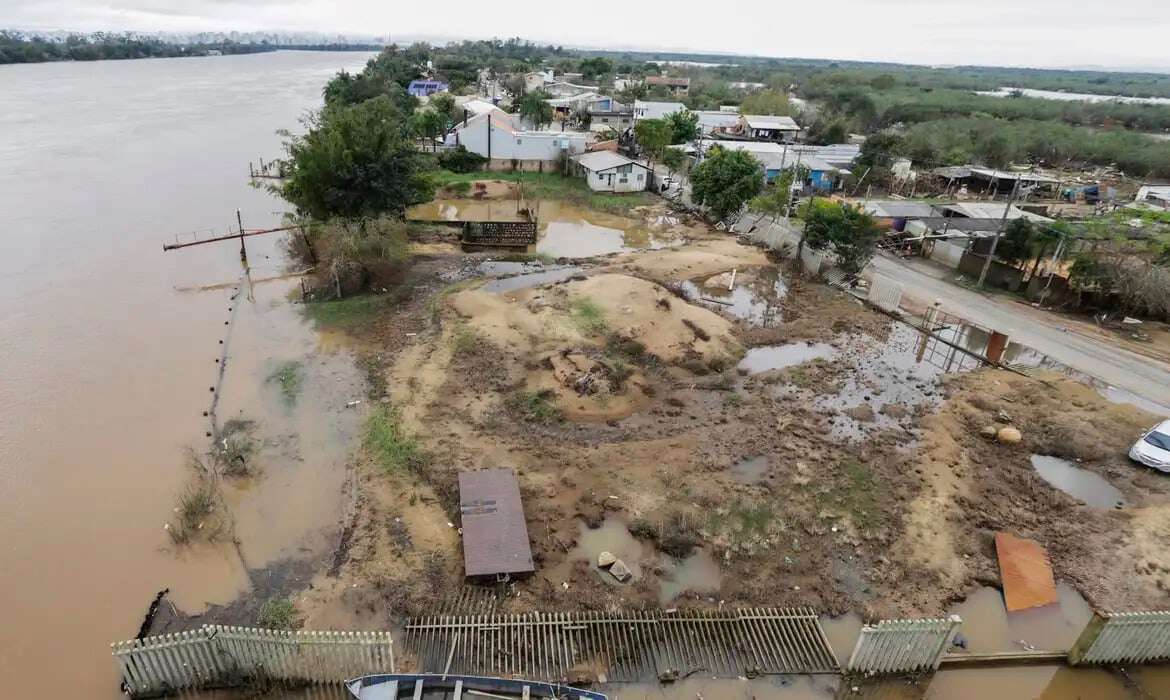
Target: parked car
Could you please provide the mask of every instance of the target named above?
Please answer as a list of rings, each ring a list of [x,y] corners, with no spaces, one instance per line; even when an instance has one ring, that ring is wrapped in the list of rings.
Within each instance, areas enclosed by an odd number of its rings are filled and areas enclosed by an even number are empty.
[[[1166,473],[1170,473],[1170,420],[1166,420],[1156,426],[1142,436],[1133,446],[1129,452],[1129,456],[1132,460]]]

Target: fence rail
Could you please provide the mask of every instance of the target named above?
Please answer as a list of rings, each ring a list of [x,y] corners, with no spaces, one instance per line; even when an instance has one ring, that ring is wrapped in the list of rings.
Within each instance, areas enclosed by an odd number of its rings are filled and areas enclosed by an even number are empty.
[[[359,675],[394,671],[393,643],[389,632],[287,631],[206,625],[195,630],[121,642],[112,645],[112,654],[120,666],[124,687],[131,696],[159,695],[181,690],[238,685],[255,678],[312,683],[336,683]]]
[[[679,678],[701,671],[706,675],[729,677],[761,673],[836,673],[838,666],[814,611],[806,608],[792,609],[767,608],[720,611],[681,610],[669,613],[660,611],[618,611],[602,613],[537,613],[514,615],[437,616],[410,620],[405,627],[404,646],[421,671],[467,675],[501,675],[553,681],[574,680],[585,676],[619,683]]]
[[[1142,663],[1154,661],[1170,660],[1170,611],[1095,614],[1069,653],[1069,665],[1129,663]]]
[[[961,618],[953,615],[946,619],[927,619],[882,621],[874,626],[864,625],[847,667],[847,671],[869,675],[931,671],[937,669],[955,631],[961,623]]]

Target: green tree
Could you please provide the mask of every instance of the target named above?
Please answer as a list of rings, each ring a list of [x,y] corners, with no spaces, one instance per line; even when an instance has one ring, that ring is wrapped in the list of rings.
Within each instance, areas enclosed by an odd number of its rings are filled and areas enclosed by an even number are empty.
[[[546,100],[550,98],[545,92],[538,90],[522,95],[518,105],[518,113],[524,118],[528,119],[534,124],[534,128],[538,130],[552,122],[554,114],[552,106]]]
[[[996,256],[1014,266],[1027,259],[1031,256],[1036,236],[1035,226],[1028,219],[1019,218],[1009,221],[996,247]]]
[[[442,135],[446,122],[446,118],[433,109],[427,108],[415,112],[411,118],[411,125],[415,134],[429,142],[432,152],[437,150],[436,138]]]
[[[681,144],[690,142],[698,138],[700,134],[699,121],[699,115],[687,110],[680,110],[668,114],[665,119],[671,131],[670,144]]]
[[[788,116],[792,114],[792,106],[785,92],[779,90],[771,89],[762,91],[746,96],[740,104],[740,113],[745,114],[771,115]]]
[[[608,58],[602,57],[594,57],[585,59],[580,62],[579,69],[584,79],[592,81],[606,74],[613,72],[613,63]]]
[[[448,93],[441,93],[431,96],[428,106],[443,117],[443,129],[446,130],[452,124],[461,119],[461,113],[455,102],[454,96]]]
[[[747,151],[726,149],[713,145],[704,160],[693,169],[691,174],[692,196],[695,202],[708,207],[717,220],[721,220],[740,209],[744,203],[756,196],[763,187],[762,164]]]
[[[785,170],[774,179],[770,187],[750,201],[749,206],[752,210],[771,217],[774,223],[781,216],[786,214],[790,209],[793,199],[792,187],[794,180],[798,178],[803,179],[803,175],[808,169],[791,167]]]
[[[301,212],[319,220],[335,217],[355,218],[383,213],[401,214],[407,206],[430,199],[435,189],[428,176],[431,167],[430,158],[416,148],[408,120],[387,96],[381,96],[352,107],[328,107],[306,119],[307,131],[302,137],[284,133],[290,173],[281,188],[281,195]]]
[[[665,148],[671,143],[672,131],[670,124],[662,119],[641,119],[634,125],[634,134],[641,151],[645,154],[652,164],[660,159]]]
[[[672,148],[665,148],[662,155],[661,161],[669,170],[673,174],[678,176],[680,184],[685,181],[691,162],[690,156],[680,149]]]
[[[829,250],[835,254],[841,268],[851,274],[857,275],[872,258],[880,232],[873,218],[860,209],[822,199],[815,199],[806,206],[804,217],[805,226],[798,246],[796,262],[799,266],[805,246],[817,251]]]

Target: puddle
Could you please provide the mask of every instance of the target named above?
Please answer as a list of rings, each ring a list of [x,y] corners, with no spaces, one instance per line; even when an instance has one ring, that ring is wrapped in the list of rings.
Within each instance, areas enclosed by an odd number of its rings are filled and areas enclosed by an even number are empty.
[[[863,621],[857,613],[851,612],[836,618],[820,617],[820,624],[839,664],[846,664],[856,644],[861,632]]]
[[[922,407],[935,408],[943,401],[938,379],[945,372],[937,366],[919,359],[923,335],[903,324],[892,323],[886,342],[878,344],[868,336],[854,336],[844,339],[839,354],[854,365],[855,370],[845,376],[843,385],[837,393],[818,398],[817,407],[834,412],[831,433],[835,439],[850,441],[862,440],[872,431],[908,428],[910,417]]]
[[[721,572],[717,562],[705,551],[699,550],[680,562],[669,558],[660,582],[659,602],[665,605],[684,592],[707,593],[717,592],[721,585]]]
[[[738,365],[740,369],[746,370],[750,374],[756,374],[797,365],[816,359],[828,359],[834,356],[837,351],[833,346],[826,343],[793,343],[776,346],[763,346],[750,349]]]
[[[565,202],[546,200],[528,200],[526,204],[535,210],[538,227],[537,245],[528,250],[561,258],[584,258],[636,250],[657,249],[683,244],[684,240],[679,229],[648,226],[642,222],[627,217],[587,210]],[[453,200],[436,200],[408,208],[407,218],[411,220],[441,222],[478,221],[525,221],[518,209],[517,199],[478,200],[457,199]]]
[[[1019,651],[1026,649],[1026,644],[1037,650],[1064,651],[1070,648],[1092,616],[1092,609],[1074,588],[1062,582],[1057,584],[1058,602],[1044,607],[1008,613],[999,589],[988,587],[978,589],[965,600],[949,610],[947,614],[957,614],[964,620],[959,631],[967,641],[967,651],[974,652]]]
[[[834,700],[841,682],[837,677],[825,675],[813,676],[799,676],[783,675],[760,677],[752,679],[715,679],[699,674],[693,677],[668,684],[650,683],[627,683],[606,685],[598,688],[613,700]]]
[[[598,555],[604,551],[608,551],[625,563],[632,573],[632,581],[640,580],[643,576],[642,561],[648,552],[648,547],[633,537],[624,523],[614,518],[606,518],[598,529],[590,529],[582,522],[578,523],[579,533],[576,546],[568,554],[569,561],[589,561],[590,568],[606,582],[615,585],[622,585],[607,572],[597,567]]]
[[[729,271],[714,276],[683,281],[677,287],[690,302],[705,304],[716,311],[747,322],[754,326],[771,326],[781,321],[779,301],[787,295],[787,287],[778,269],[771,267],[744,269],[736,275],[734,288],[727,290],[731,280]]]
[[[540,271],[526,273],[494,280],[484,285],[483,290],[492,293],[501,293],[550,284],[567,280],[580,273],[581,268],[574,266],[547,268]]]
[[[1119,505],[1124,505],[1124,498],[1119,490],[1098,474],[1076,466],[1070,461],[1050,456],[1032,455],[1031,461],[1038,474],[1054,487],[1092,507],[1101,508],[1112,508]]]
[[[737,481],[747,484],[753,484],[762,481],[766,476],[770,466],[769,458],[765,455],[761,455],[741,460],[733,464],[730,469],[730,473]]]

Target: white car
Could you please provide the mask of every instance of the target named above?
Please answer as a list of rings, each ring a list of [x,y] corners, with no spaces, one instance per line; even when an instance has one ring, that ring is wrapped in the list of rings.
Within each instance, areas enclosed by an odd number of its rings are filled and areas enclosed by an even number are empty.
[[[1170,473],[1170,420],[1166,420],[1154,427],[1135,443],[1129,452],[1129,456],[1132,460],[1166,473]]]

